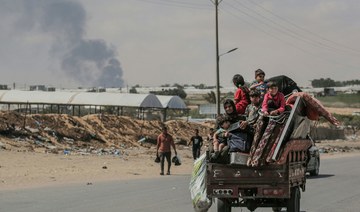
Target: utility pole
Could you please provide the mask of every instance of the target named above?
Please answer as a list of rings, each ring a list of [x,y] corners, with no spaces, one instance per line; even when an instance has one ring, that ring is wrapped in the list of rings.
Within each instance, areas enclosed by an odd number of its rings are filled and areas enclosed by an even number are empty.
[[[218,31],[218,7],[219,3],[223,0],[215,0],[214,5],[215,3],[215,21],[216,39],[216,105],[217,115],[221,114],[220,113],[220,88],[219,63],[219,48]]]
[[[234,48],[220,55],[219,54],[219,45],[218,26],[218,5],[223,1],[221,0],[214,0],[215,10],[215,22],[216,40],[216,105],[217,115],[221,114],[220,113],[220,85],[219,66],[219,61],[221,56],[229,53],[234,51],[238,49],[239,48]]]

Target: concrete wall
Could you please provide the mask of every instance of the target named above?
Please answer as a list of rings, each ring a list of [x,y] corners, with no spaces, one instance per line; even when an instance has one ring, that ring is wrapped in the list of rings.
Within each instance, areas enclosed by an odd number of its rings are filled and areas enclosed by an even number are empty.
[[[316,140],[332,140],[341,139],[345,139],[345,133],[344,129],[335,129],[323,127],[311,127],[310,132],[311,137]]]

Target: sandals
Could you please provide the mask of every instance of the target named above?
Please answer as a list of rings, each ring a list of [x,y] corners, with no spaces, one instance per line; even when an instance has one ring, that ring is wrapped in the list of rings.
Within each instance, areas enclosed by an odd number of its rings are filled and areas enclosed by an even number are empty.
[[[169,170],[166,174],[166,175],[170,175],[170,171]],[[160,172],[160,175],[164,175],[164,172]]]

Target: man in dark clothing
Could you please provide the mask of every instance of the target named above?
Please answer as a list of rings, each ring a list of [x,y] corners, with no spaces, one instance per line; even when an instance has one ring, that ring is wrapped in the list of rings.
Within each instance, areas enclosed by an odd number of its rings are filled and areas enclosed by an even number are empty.
[[[195,129],[195,136],[192,136],[188,145],[188,146],[192,143],[193,145],[192,146],[193,156],[194,160],[195,160],[200,157],[200,151],[203,144],[203,139],[200,135],[199,137],[199,130],[197,129]]]

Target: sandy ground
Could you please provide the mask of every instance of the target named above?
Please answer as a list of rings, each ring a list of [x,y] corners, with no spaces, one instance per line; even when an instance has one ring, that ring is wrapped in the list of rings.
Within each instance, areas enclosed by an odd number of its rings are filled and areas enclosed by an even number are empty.
[[[146,178],[165,177],[172,177],[170,176],[159,176],[160,165],[154,162],[155,156],[155,146],[149,149],[144,148],[128,150],[125,154],[116,156],[92,155],[79,155],[49,154],[30,152],[23,152],[0,150],[0,190],[11,190],[23,188],[50,186],[56,186],[74,183],[92,184],[102,181]],[[172,166],[171,175],[187,175],[191,174],[193,162],[191,151],[188,147],[179,147],[178,152],[182,160],[182,166]],[[337,141],[322,141],[316,144],[319,148],[332,147],[360,147],[360,141],[346,141],[341,140]],[[346,152],[334,152],[321,154],[322,159],[351,156],[355,154],[360,154],[360,151],[353,150]]]
[[[76,183],[92,184],[101,181],[132,179],[162,177],[172,177],[170,176],[160,176],[160,165],[154,162],[155,156],[155,148],[150,150],[154,154],[149,154],[149,149],[145,152],[141,150],[131,150],[125,155],[116,156],[78,155],[49,154],[29,152],[21,152],[0,150],[0,190],[4,190],[48,186],[54,186],[63,184]],[[176,166],[172,165],[171,170],[171,175],[182,175],[191,173],[193,161],[191,157],[191,149],[177,150],[182,160],[182,166]]]
[[[354,112],[360,112],[360,108],[352,108],[340,107],[334,108],[336,107],[326,107],[326,108],[329,112],[334,114],[335,113],[337,114],[350,115]]]

